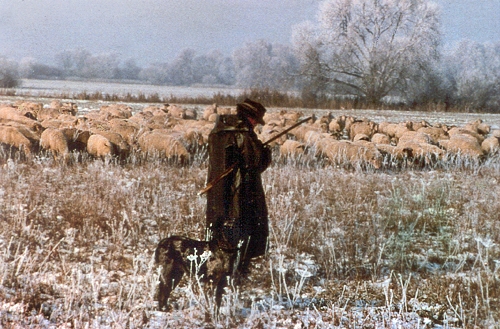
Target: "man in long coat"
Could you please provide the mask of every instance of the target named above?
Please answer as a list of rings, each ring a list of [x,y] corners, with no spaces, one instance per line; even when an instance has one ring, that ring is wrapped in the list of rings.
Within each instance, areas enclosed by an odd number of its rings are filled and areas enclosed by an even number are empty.
[[[263,117],[266,109],[259,103],[246,99],[243,103],[237,104],[237,115],[220,115],[217,120],[208,140],[209,164],[207,182],[212,182],[225,173],[227,174],[207,191],[207,208],[206,212],[207,232],[207,240],[217,236],[225,245],[238,250],[239,254],[238,270],[246,274],[251,258],[266,254],[269,231],[268,224],[268,212],[261,177],[261,173],[271,164],[271,150],[260,141],[254,131],[255,124],[264,124]]]

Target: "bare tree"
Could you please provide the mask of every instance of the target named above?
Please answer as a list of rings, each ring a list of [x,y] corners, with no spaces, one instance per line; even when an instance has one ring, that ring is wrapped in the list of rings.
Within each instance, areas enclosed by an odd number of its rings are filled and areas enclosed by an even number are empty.
[[[320,6],[317,23],[307,22],[294,27],[293,38],[296,51],[302,65],[302,73],[312,81],[318,81],[327,85],[322,87],[336,93],[353,95],[375,103],[396,90],[401,90],[407,87],[413,77],[421,73],[429,61],[437,57],[440,40],[438,7],[424,0],[326,0]]]

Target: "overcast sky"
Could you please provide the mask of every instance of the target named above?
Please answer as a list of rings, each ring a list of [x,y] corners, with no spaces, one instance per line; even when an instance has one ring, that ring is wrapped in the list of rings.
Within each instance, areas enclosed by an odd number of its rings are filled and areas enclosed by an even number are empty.
[[[0,54],[16,60],[26,57],[32,57],[43,63],[53,64],[55,54],[63,50],[83,48],[94,54],[113,52],[119,53],[121,59],[135,58],[141,66],[155,61],[164,62],[170,61],[183,48],[193,48],[200,54],[216,48],[227,55],[247,42],[260,39],[286,44],[290,42],[292,26],[306,20],[314,20],[321,0],[288,0],[284,1],[262,0],[0,0]],[[481,41],[500,41],[500,0],[437,0],[441,4],[444,38],[449,43],[465,38]]]

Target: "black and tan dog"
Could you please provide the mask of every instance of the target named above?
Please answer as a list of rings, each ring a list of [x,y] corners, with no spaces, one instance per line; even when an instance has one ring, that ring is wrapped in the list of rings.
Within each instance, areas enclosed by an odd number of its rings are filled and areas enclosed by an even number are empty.
[[[159,310],[168,310],[168,300],[172,291],[179,283],[184,274],[186,273],[207,284],[209,289],[215,290],[217,314],[220,307],[224,288],[228,283],[228,279],[233,276],[235,267],[238,262],[238,251],[234,249],[223,249],[217,240],[207,241],[201,241],[179,236],[171,236],[160,241],[155,251],[155,261],[157,265],[162,265],[158,294]]]

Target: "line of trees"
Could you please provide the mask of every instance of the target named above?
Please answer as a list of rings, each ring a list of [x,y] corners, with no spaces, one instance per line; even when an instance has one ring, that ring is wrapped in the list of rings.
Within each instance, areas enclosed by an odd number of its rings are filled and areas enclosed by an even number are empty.
[[[227,56],[216,50],[201,55],[192,49],[184,49],[170,62],[153,63],[141,68],[134,59],[123,60],[115,53],[92,54],[84,49],[65,50],[55,55],[57,66],[44,65],[32,59],[24,59],[18,63],[0,57],[0,88],[14,87],[18,78],[101,79],[134,80],[153,84],[182,86],[199,85],[222,85],[284,91],[300,91],[303,98],[313,102],[319,99],[341,97],[359,100],[371,105],[390,100],[412,105],[435,103],[444,104],[446,108],[458,108],[469,111],[491,111],[500,112],[500,43],[482,43],[466,40],[443,50],[440,29],[439,7],[424,0],[325,0],[320,4],[317,21],[302,23],[293,28],[291,47],[262,40],[247,43]]]

